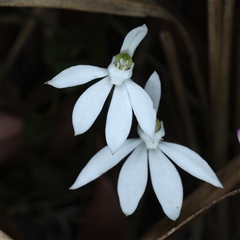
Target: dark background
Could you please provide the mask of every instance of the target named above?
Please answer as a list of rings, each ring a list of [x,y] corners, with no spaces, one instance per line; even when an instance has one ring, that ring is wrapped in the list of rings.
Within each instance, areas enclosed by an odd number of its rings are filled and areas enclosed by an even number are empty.
[[[173,77],[168,65],[163,45],[160,40],[159,34],[164,28],[171,32],[176,46],[185,92],[181,97],[187,100],[194,129],[194,135],[200,147],[196,150],[211,165],[215,172],[225,167],[229,161],[239,153],[239,146],[236,136],[237,127],[235,119],[240,117],[234,107],[238,98],[235,89],[239,84],[239,20],[237,16],[240,7],[237,0],[234,16],[230,62],[231,73],[229,77],[229,123],[226,142],[228,157],[222,166],[217,165],[211,157],[211,149],[208,140],[211,136],[204,121],[204,108],[193,83],[193,75],[190,64],[190,56],[177,29],[167,21],[155,18],[142,18],[58,9],[42,8],[36,9],[30,8],[0,7],[0,14],[0,61],[1,65],[0,112],[1,135],[0,156],[1,165],[0,174],[0,228],[11,237],[15,239],[62,239],[66,240],[77,239],[138,239],[158,221],[165,217],[153,191],[150,180],[145,193],[135,213],[126,218],[120,208],[116,191],[118,176],[123,161],[100,178],[77,190],[68,190],[81,170],[95,153],[106,145],[105,141],[104,130],[109,100],[94,124],[85,134],[74,137],[71,116],[74,105],[78,98],[92,83],[65,89],[57,89],[43,84],[65,68],[75,65],[86,64],[107,68],[113,56],[118,54],[125,35],[132,29],[145,23],[150,31],[135,52],[133,59],[135,66],[132,79],[143,87],[152,72],[157,71],[160,76],[162,84],[162,96],[158,116],[164,122],[166,134],[165,140],[191,147],[191,140],[187,139],[181,111],[177,104],[180,96],[175,93]],[[235,239],[239,230],[239,208],[237,195],[224,201],[227,206],[223,207],[225,213],[221,213],[221,207],[215,206],[175,235],[174,239]],[[209,85],[207,3],[184,0],[171,2],[171,7],[181,14],[193,31],[192,35],[195,41],[205,87]],[[200,186],[201,182],[178,168],[183,181],[185,197]],[[137,137],[135,120],[129,137]],[[223,218],[223,229],[218,228],[216,222]],[[209,114],[208,121],[212,120]]]

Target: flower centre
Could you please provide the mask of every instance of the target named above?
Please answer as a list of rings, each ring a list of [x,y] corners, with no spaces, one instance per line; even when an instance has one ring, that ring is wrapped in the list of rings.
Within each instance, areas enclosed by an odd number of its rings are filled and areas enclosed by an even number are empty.
[[[112,61],[108,67],[109,74],[111,81],[112,84],[116,85],[120,85],[126,80],[131,78],[134,65],[134,64],[131,57],[130,57],[128,53],[121,53],[113,57]]]
[[[132,59],[128,53],[121,53],[115,56],[114,64],[118,69],[123,70],[128,70],[131,66],[133,62]]]
[[[138,128],[138,133],[143,142],[145,143],[147,148],[150,149],[155,149],[157,148],[159,143],[162,139],[162,138],[165,134],[165,131],[163,126],[163,122],[160,122],[157,118],[156,120],[155,133],[152,141],[149,136],[143,132],[139,125]]]

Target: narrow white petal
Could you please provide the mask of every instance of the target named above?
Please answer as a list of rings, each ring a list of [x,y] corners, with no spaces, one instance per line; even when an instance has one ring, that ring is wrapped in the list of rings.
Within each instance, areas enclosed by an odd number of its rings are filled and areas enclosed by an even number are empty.
[[[166,142],[162,142],[159,144],[159,148],[171,159],[180,167],[192,175],[217,187],[223,188],[221,187],[223,187],[216,175],[206,161],[196,153],[188,148],[180,145],[178,144]]]
[[[154,191],[162,207],[164,212],[170,219],[175,220],[177,219],[180,213],[182,205],[183,197],[183,189],[181,179],[175,167],[159,149],[154,150],[149,150],[149,162],[151,179]]]
[[[72,117],[73,124],[75,135],[81,134],[88,130],[91,126],[99,114],[103,106],[112,87],[109,77],[107,77],[102,80],[101,80],[90,87],[83,93],[77,101],[74,107]]]
[[[152,75],[149,78],[144,88],[146,92],[147,92],[151,99],[153,103],[153,107],[158,113],[159,102],[160,104],[161,92],[161,84],[160,79],[158,74],[154,71]]]
[[[152,139],[154,134],[156,121],[156,111],[154,110],[152,101],[148,94],[138,85],[131,80],[126,80],[124,83],[126,86],[131,102],[132,107],[135,115],[140,126],[143,131]]]
[[[88,82],[97,78],[101,78],[106,76],[109,74],[107,69],[94,66],[84,65],[77,65],[79,66],[74,66],[66,69],[61,72],[57,75],[51,80],[45,83],[51,85],[54,87],[59,88],[63,88],[75,86],[83,84]]]
[[[132,30],[127,34],[122,45],[120,52],[125,52],[129,54],[132,57],[137,47],[142,40],[146,35],[148,30],[145,24]]]
[[[127,138],[130,131],[131,126],[132,122],[132,109],[131,104],[126,88],[124,84],[123,84],[119,86],[115,86],[115,87],[111,102],[107,116],[106,127],[106,140],[109,147],[114,154],[120,147]]]
[[[141,139],[128,139],[130,140],[126,140],[119,151],[113,155],[112,154],[108,146],[107,146],[102,149],[96,154],[95,154],[87,164],[82,170],[74,183],[70,188],[71,189],[75,189],[87,184],[88,183],[94,180],[106,172],[117,164],[125,157],[135,148],[141,143]]]
[[[142,144],[138,146],[125,162],[120,172],[118,183],[118,192],[120,203],[122,210],[127,216],[132,214],[136,209],[141,198],[145,190],[147,183],[148,172],[147,159],[147,150],[143,142]]]

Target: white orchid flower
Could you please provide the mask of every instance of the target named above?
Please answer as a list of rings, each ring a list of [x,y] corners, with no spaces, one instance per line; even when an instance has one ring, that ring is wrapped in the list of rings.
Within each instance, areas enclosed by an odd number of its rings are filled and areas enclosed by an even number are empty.
[[[237,132],[237,136],[239,143],[240,141],[240,129],[238,129]]]
[[[114,86],[114,90],[110,106],[108,111],[105,131],[107,144],[110,148],[112,153],[116,152],[124,142],[129,134],[132,122],[132,108],[139,124],[145,133],[152,138],[154,134],[155,120],[155,112],[153,108],[151,99],[145,91],[138,85],[131,80],[132,73],[134,65],[132,57],[137,47],[147,33],[147,28],[145,24],[130,31],[125,38],[119,54],[113,57],[112,61],[107,69],[94,66],[84,65],[80,65],[68,68],[60,73],[51,80],[46,83],[57,88],[61,88],[70,87],[83,84],[98,78],[104,77],[103,79],[93,85],[84,92],[77,101],[74,107],[72,117],[73,124],[75,135],[81,134],[87,131],[92,125],[101,111],[106,100],[113,86]]]
[[[107,145],[94,156],[83,169],[70,189],[76,189],[94,180],[117,164],[131,152],[132,152],[121,169],[118,181],[118,193],[122,210],[126,215],[130,215],[135,211],[147,185],[148,173],[148,163],[149,165],[152,185],[158,199],[165,213],[170,219],[175,220],[178,218],[182,206],[183,196],[183,186],[178,172],[169,158],[180,167],[192,175],[217,187],[223,187],[215,174],[206,161],[193,151],[186,147],[174,143],[164,142],[162,138],[165,134],[163,123],[157,119],[155,132],[153,141],[142,130],[138,125],[138,132],[141,139],[132,139],[126,140],[120,149],[113,155]],[[158,75],[155,71],[150,77],[145,87],[153,102],[155,110],[158,110],[161,92],[160,80]]]

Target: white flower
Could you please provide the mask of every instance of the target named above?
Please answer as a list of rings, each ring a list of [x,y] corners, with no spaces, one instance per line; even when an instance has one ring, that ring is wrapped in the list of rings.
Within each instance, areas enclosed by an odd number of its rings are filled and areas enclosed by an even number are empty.
[[[131,80],[132,73],[134,65],[132,58],[136,48],[142,40],[147,35],[147,29],[146,25],[143,25],[134,29],[128,33],[124,40],[122,47],[119,54],[113,57],[112,61],[107,69],[94,66],[84,65],[80,65],[68,68],[60,73],[51,80],[46,83],[58,88],[70,87],[83,84],[98,78],[104,78],[87,89],[80,97],[76,103],[73,110],[72,118],[75,135],[81,134],[87,131],[92,125],[101,111],[106,100],[113,86],[114,86],[114,90],[110,106],[108,111],[105,131],[107,143],[113,153],[119,149],[129,134],[132,122],[132,108],[139,124],[145,133],[151,137],[154,135],[155,117],[155,112],[153,108],[151,99],[145,91],[138,85]]]
[[[153,142],[138,126],[138,132],[141,139],[127,139],[120,149],[113,155],[111,153],[107,145],[94,156],[83,169],[70,189],[76,189],[92,181],[110,169],[118,163],[131,152],[132,152],[121,169],[118,181],[118,193],[122,210],[127,215],[133,214],[146,188],[148,176],[148,163],[149,165],[152,185],[158,199],[165,213],[170,219],[175,220],[178,218],[182,206],[183,196],[183,189],[181,179],[175,167],[169,158],[176,164],[183,169],[194,176],[211,184],[217,187],[222,187],[222,185],[213,171],[204,159],[201,158],[198,154],[186,147],[174,143],[164,142],[162,138],[165,134],[163,123],[157,120]],[[154,107],[157,111],[159,103],[161,87],[158,75],[154,72],[149,79],[145,87],[145,89],[153,100]]]
[[[237,136],[239,143],[240,141],[240,129],[238,129],[237,132]]]

